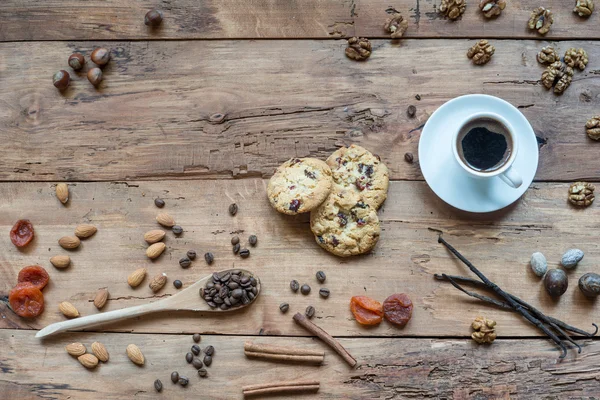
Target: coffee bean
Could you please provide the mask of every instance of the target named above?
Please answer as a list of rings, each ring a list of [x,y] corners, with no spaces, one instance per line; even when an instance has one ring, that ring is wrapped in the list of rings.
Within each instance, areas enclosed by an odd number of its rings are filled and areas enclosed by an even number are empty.
[[[315,312],[315,308],[312,306],[308,306],[306,309],[305,313],[308,318],[312,318],[314,316]]]
[[[198,370],[198,374],[199,376],[204,378],[205,377],[208,375],[207,372],[207,370],[203,368],[201,368]]]
[[[192,360],[192,366],[193,364],[194,368],[199,369],[203,367],[203,365],[202,361],[198,358],[194,358],[193,362]]]
[[[225,284],[227,284],[231,278],[231,273],[229,272],[225,272],[220,278],[221,282]]]
[[[257,236],[255,235],[251,235],[248,240],[250,245],[253,246],[255,246],[257,243]]]
[[[178,381],[181,386],[187,386],[189,382],[189,380],[188,378],[184,376],[180,376]]]
[[[172,232],[177,236],[182,234],[183,232],[183,228],[181,226],[177,225],[176,225],[172,227]]]
[[[232,281],[227,284],[228,288],[232,290],[239,288],[240,287],[239,283]]]
[[[234,254],[235,254],[239,253],[240,249],[240,247],[241,247],[239,243],[238,243],[233,246],[233,250]]]
[[[182,286],[182,282],[179,280],[175,280],[174,279],[173,284],[176,289],[180,289]]]
[[[214,302],[208,301],[207,300],[207,304],[212,308],[216,308],[217,306]]]
[[[238,302],[239,304],[239,299],[235,298],[231,296],[230,295],[229,300],[232,306],[235,306]]]
[[[240,288],[239,288],[237,289],[236,289],[231,292],[231,296],[236,299],[240,299],[242,296],[244,291]]]
[[[250,292],[247,292],[248,298],[252,301],[255,297],[254,292],[253,294],[250,290]]]
[[[193,346],[192,344],[191,351],[195,356],[199,355],[201,350],[199,346],[197,344],[194,344]]]
[[[163,388],[162,382],[158,379],[157,378],[154,382],[154,387],[157,392],[161,392]]]
[[[197,343],[199,343],[201,340],[201,335],[199,333],[195,333],[193,336],[193,341]]]
[[[238,211],[238,207],[236,203],[231,203],[229,207],[229,212],[231,216],[235,216],[236,215]]]
[[[259,294],[258,293],[258,289],[256,287],[252,287],[251,292],[255,295]]]
[[[179,260],[179,263],[182,268],[186,268],[190,267],[191,263],[191,261],[188,257],[184,257]]]
[[[290,287],[292,291],[296,292],[298,291],[300,286],[299,287],[299,282],[296,280],[292,280],[290,283]]]
[[[326,288],[321,288],[319,291],[320,296],[324,298],[328,298],[330,294],[330,290]]]
[[[197,254],[195,250],[188,250],[186,254],[187,256],[190,260],[194,260],[196,258]]]
[[[413,118],[415,116],[416,112],[416,107],[414,105],[410,105],[407,109],[407,115],[411,118]]]
[[[257,286],[257,281],[254,277],[250,277],[250,282],[253,287]]]
[[[247,249],[242,249],[239,251],[239,255],[243,258],[245,258],[249,257],[250,253],[251,252]]]
[[[318,271],[316,274],[316,279],[320,282],[322,283],[325,282],[326,278],[326,276],[324,272],[322,271]]]
[[[154,201],[155,206],[159,208],[161,208],[165,206],[165,201],[159,198],[156,198]]]
[[[280,304],[279,308],[282,313],[286,313],[289,309],[289,304],[284,302]]]
[[[248,305],[246,304],[250,303],[250,300],[248,296],[244,290],[241,300],[243,305]]]
[[[214,259],[213,253],[207,252],[204,256],[206,263],[210,265],[211,264],[213,263]],[[218,277],[218,274],[217,275]]]
[[[224,300],[222,298],[218,297],[214,297],[212,301],[216,304],[220,306],[220,305],[224,303]]]
[[[187,362],[187,363],[191,363],[193,359],[193,354],[190,352],[188,352],[185,357],[185,358]]]
[[[216,272],[215,271],[212,275],[212,278],[213,282],[215,285],[219,283],[220,281],[220,277],[218,273]],[[206,255],[205,253],[205,257],[206,259]]]
[[[309,285],[308,284],[304,284],[300,289],[301,293],[304,295],[308,295],[310,293],[311,289]]]
[[[203,360],[205,366],[209,367],[212,363],[212,357],[210,355],[206,355]]]
[[[234,245],[239,244],[240,240],[238,236],[233,236],[231,239],[231,244]]]
[[[205,355],[212,356],[214,356],[213,355],[215,351],[214,347],[212,345],[208,345],[204,350]]]
[[[179,379],[179,375],[178,372],[174,371],[175,372],[172,372],[171,376],[171,380],[173,383],[177,383]]]
[[[404,156],[405,161],[409,163],[413,163],[414,159],[413,153],[407,152]]]
[[[243,286],[249,284],[250,280],[250,278],[246,276],[242,276],[240,280],[240,284]]]

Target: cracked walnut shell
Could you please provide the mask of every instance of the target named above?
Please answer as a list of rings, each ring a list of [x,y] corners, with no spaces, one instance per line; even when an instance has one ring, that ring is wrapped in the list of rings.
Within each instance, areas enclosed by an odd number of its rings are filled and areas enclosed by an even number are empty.
[[[450,20],[455,20],[461,16],[465,12],[466,6],[466,0],[442,0],[439,7],[439,11],[446,15]]]
[[[600,140],[600,115],[598,115],[588,120],[586,124],[586,131],[588,136],[592,139],[596,140]]]
[[[477,65],[482,65],[487,63],[491,58],[495,51],[494,46],[490,45],[487,40],[481,40],[474,45],[468,50],[467,55],[468,58],[472,59],[473,63]]]
[[[551,89],[554,85],[554,93],[561,94],[568,88],[571,83],[573,74],[573,69],[560,61],[557,61],[552,64],[543,72],[541,80],[544,86],[548,89]]]
[[[506,6],[506,0],[481,0],[479,6],[480,9],[486,18],[491,18],[500,15],[502,11]]]
[[[346,56],[354,60],[361,61],[366,60],[371,54],[371,44],[369,40],[365,38],[351,37],[348,41],[348,46],[345,51]]]
[[[576,182],[571,184],[569,188],[569,194],[568,198],[571,203],[577,206],[587,206],[591,205],[595,198],[594,194],[595,186],[589,183],[585,182]]]
[[[593,13],[594,9],[594,5],[593,0],[577,0],[576,5],[573,11],[573,12],[578,14],[581,17],[588,17]]]
[[[566,52],[564,58],[564,62],[568,65],[573,68],[577,68],[582,71],[584,70],[588,62],[588,54],[584,49],[580,48],[579,49],[573,48],[569,48]]]
[[[551,11],[543,7],[539,7],[531,13],[530,18],[528,24],[529,29],[533,30],[537,30],[539,34],[545,35],[549,31],[551,26],[553,22],[553,15]]]
[[[556,51],[552,46],[547,46],[542,48],[542,50],[538,53],[537,57],[537,61],[542,64],[551,64],[555,62],[560,60],[560,57]]]
[[[471,336],[473,340],[480,344],[487,343],[492,343],[496,339],[496,335],[495,330],[496,322],[490,319],[480,316],[478,316],[473,322],[471,326],[474,331]]]
[[[391,38],[396,39],[402,37],[408,27],[408,21],[404,19],[404,17],[399,13],[398,13],[387,19],[386,23],[384,25],[384,31],[391,33]]]

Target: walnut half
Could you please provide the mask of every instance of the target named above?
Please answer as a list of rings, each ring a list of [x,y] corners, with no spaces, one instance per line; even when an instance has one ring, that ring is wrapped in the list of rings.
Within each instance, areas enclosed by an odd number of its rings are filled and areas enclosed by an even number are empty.
[[[592,139],[596,140],[600,140],[600,115],[598,115],[588,120],[586,124],[586,131],[588,136]]]
[[[537,57],[537,61],[542,64],[551,64],[561,59],[560,58],[560,57],[556,51],[552,46],[547,46],[542,48],[542,50],[538,53]]]
[[[578,206],[587,206],[591,205],[595,198],[594,194],[595,186],[589,183],[585,182],[576,182],[571,184],[569,188],[569,196],[568,198],[571,203]]]
[[[358,61],[362,61],[367,59],[371,54],[371,44],[369,40],[365,38],[352,37],[347,41],[348,46],[345,50],[346,56],[350,58]]]
[[[539,34],[545,35],[549,31],[551,26],[553,22],[553,15],[551,11],[543,7],[540,7],[532,11],[528,24],[529,29],[533,30],[537,30]]]
[[[439,11],[446,15],[450,20],[455,20],[461,16],[465,12],[466,6],[466,0],[442,0],[439,7]]]
[[[486,18],[491,18],[500,15],[502,11],[506,6],[506,0],[480,0],[479,8],[482,12]]]
[[[468,58],[472,59],[473,63],[477,65],[482,65],[487,63],[491,58],[495,51],[494,46],[490,45],[487,40],[481,40],[474,45],[468,50],[467,55]]]
[[[398,13],[389,18],[384,25],[384,31],[391,33],[391,38],[396,39],[402,37],[408,27],[408,21],[404,19],[400,13]]]
[[[594,9],[594,5],[593,0],[577,0],[576,5],[573,11],[573,12],[578,14],[581,17],[588,17],[593,13]]]
[[[584,49],[580,48],[579,49],[573,48],[569,48],[566,52],[564,58],[564,62],[568,65],[573,68],[577,68],[582,71],[584,70],[588,62],[588,54]]]
[[[543,85],[548,89],[551,89],[554,85],[554,93],[561,94],[568,88],[571,83],[573,74],[573,69],[560,61],[557,61],[552,64],[548,66],[546,70],[543,72],[541,80]]]
[[[487,343],[491,343],[495,340],[496,336],[495,330],[496,322],[481,316],[479,316],[472,322],[472,328],[474,331],[471,336],[473,340],[480,344]]]

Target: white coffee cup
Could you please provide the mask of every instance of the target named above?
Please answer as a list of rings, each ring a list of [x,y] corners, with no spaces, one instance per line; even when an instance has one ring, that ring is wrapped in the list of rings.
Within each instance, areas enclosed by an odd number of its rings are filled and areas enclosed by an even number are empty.
[[[521,174],[512,166],[516,158],[518,150],[518,139],[514,130],[508,121],[504,118],[497,114],[489,112],[480,112],[471,115],[458,127],[453,135],[451,143],[456,161],[468,174],[477,179],[491,179],[497,176],[505,183],[513,188],[519,188],[523,182]],[[458,137],[463,128],[474,121],[480,119],[489,119],[497,121],[506,128],[506,132],[510,137],[512,146],[510,150],[510,155],[501,167],[490,171],[479,171],[467,165],[459,155],[459,148]]]

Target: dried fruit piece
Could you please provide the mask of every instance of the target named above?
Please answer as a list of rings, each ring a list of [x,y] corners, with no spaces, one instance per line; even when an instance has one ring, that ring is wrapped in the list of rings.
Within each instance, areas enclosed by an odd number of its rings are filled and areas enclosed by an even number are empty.
[[[491,18],[500,15],[502,11],[506,6],[506,0],[481,0],[479,6],[480,9],[486,18]]]
[[[581,17],[588,17],[593,13],[594,9],[594,5],[593,0],[577,0],[576,5],[573,11],[573,12],[578,14]]]
[[[577,206],[587,206],[591,205],[595,198],[594,194],[595,186],[589,183],[585,182],[576,182],[571,184],[569,188],[569,196],[568,198],[571,203]]]
[[[63,183],[58,183],[55,189],[56,195],[59,200],[63,204],[67,203],[69,198],[69,193],[67,184]]]
[[[81,239],[88,238],[95,234],[97,232],[97,228],[95,226],[88,224],[81,224],[76,227],[75,232],[74,232],[77,237]]]
[[[153,244],[147,248],[146,253],[147,257],[151,259],[154,259],[158,257],[163,253],[166,248],[165,244],[161,242],[159,242]]]
[[[353,314],[357,322],[363,325],[377,325],[382,321],[383,315],[383,311],[382,304],[375,300],[365,296],[355,296],[351,298],[350,307]]]
[[[41,290],[46,286],[49,281],[49,276],[46,270],[42,267],[38,265],[33,265],[25,267],[19,272],[18,277],[18,283],[29,282],[34,286]]]
[[[450,19],[455,20],[461,16],[465,12],[466,6],[466,0],[442,0],[439,7],[439,11],[444,14]]]
[[[346,56],[354,60],[358,61],[362,61],[367,59],[371,54],[372,49],[371,44],[369,40],[365,38],[351,37],[347,41],[348,46],[345,50]]]
[[[467,57],[472,60],[474,64],[478,65],[482,65],[487,63],[491,58],[495,51],[494,46],[490,45],[487,40],[481,40],[469,49],[467,53]]]
[[[157,215],[156,220],[159,224],[165,227],[172,228],[175,224],[175,220],[169,214],[165,213],[161,213]]]
[[[569,48],[566,52],[564,58],[564,62],[569,66],[573,68],[577,68],[582,71],[584,70],[588,62],[588,54],[584,49],[580,48],[579,49],[575,48]]]
[[[22,219],[17,221],[10,231],[10,237],[12,242],[16,247],[21,248],[27,246],[31,242],[34,237],[34,230],[33,226],[29,220],[25,219]]]
[[[165,231],[158,229],[154,230],[152,230],[145,233],[144,236],[144,240],[149,244],[153,244],[162,240],[164,237],[166,233]]]
[[[600,115],[598,115],[586,121],[586,132],[589,137],[594,140],[600,140]]]
[[[60,238],[58,242],[60,246],[64,248],[69,250],[76,249],[81,244],[80,239],[76,236],[65,236]]]
[[[78,357],[86,353],[87,350],[85,346],[81,343],[75,342],[77,343],[72,343],[65,346],[65,351],[66,349],[67,353],[73,356]]]
[[[108,289],[106,288],[101,288],[103,289],[99,289],[94,299],[93,303],[95,307],[99,310],[103,308],[107,301],[109,294]]]
[[[560,61],[557,61],[550,65],[549,65],[542,75],[542,83],[547,89],[551,89],[554,85],[554,93],[558,94],[562,94],[570,85],[572,81],[573,69]]]
[[[105,347],[102,343],[98,342],[95,342],[91,344],[92,351],[94,354],[99,360],[103,362],[107,362],[109,359],[109,354]]]
[[[540,7],[532,11],[528,24],[529,29],[533,30],[537,30],[539,34],[545,35],[549,31],[551,26],[553,22],[553,15],[551,11],[543,7]]]
[[[551,46],[546,46],[541,49],[541,50],[536,57],[538,62],[542,64],[551,64],[555,62],[560,60],[560,57],[555,49]]]
[[[399,12],[387,19],[384,25],[384,31],[389,32],[392,39],[397,39],[403,36],[408,27],[408,21],[404,19],[404,18]]]
[[[126,351],[127,355],[132,362],[138,365],[144,365],[145,360],[143,355],[139,347],[134,344],[129,344],[126,349]]]
[[[37,288],[27,281],[16,285],[9,293],[9,304],[11,309],[18,315],[25,318],[32,318],[36,317],[42,313],[44,309],[44,298],[42,292]]]
[[[68,318],[75,318],[79,316],[80,315],[78,311],[75,307],[75,306],[68,302],[64,301],[59,304],[59,309],[62,314]]]
[[[70,264],[70,257],[66,255],[59,255],[51,258],[50,259],[51,264],[55,267],[60,269],[68,267]]]
[[[78,361],[85,367],[89,369],[93,369],[94,368],[98,365],[98,361],[99,361],[97,357],[91,354],[84,354],[78,357]]]
[[[478,316],[473,322],[471,326],[474,331],[471,336],[473,340],[480,344],[487,343],[491,343],[495,340],[496,336],[495,330],[496,322],[481,316]]]
[[[144,279],[146,275],[147,272],[145,268],[139,268],[130,274],[128,278],[128,283],[131,287],[135,287],[139,286]]]
[[[164,287],[167,281],[167,276],[165,273],[161,273],[163,274],[156,275],[152,280],[149,285],[150,289],[155,293],[157,292]]]
[[[383,305],[383,310],[385,318],[390,322],[402,327],[406,325],[410,320],[412,316],[413,304],[408,295],[402,293],[390,295],[384,302]]]

